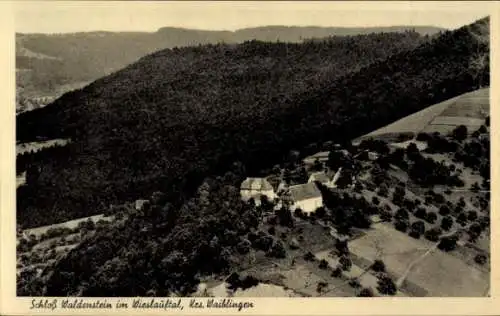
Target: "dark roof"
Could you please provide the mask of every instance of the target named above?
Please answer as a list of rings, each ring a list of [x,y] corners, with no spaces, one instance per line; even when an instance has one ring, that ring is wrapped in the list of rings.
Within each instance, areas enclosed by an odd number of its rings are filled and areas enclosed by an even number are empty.
[[[291,186],[289,187],[290,195],[293,201],[299,201],[308,199],[313,198],[321,197],[321,193],[317,186],[313,183],[309,183]]]
[[[243,181],[240,188],[243,190],[258,190],[262,191],[263,190],[273,190],[273,189],[270,183],[264,178],[247,178],[247,179]]]

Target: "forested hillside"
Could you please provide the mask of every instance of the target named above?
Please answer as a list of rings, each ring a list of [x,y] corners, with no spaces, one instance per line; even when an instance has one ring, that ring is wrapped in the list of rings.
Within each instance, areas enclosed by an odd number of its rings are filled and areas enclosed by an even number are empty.
[[[27,227],[102,210],[119,215],[115,223],[105,224],[86,236],[83,242],[39,276],[25,276],[18,285],[20,295],[149,296],[185,295],[192,292],[201,278],[208,275],[226,274],[243,263],[250,246],[265,251],[267,257],[282,256],[283,244],[278,237],[256,229],[260,218],[253,208],[239,199],[238,185],[248,173],[283,162],[283,157],[292,149],[298,149],[304,154],[315,153],[322,142],[331,140],[344,142],[425,107],[488,83],[490,69],[473,67],[476,56],[489,56],[487,18],[474,24],[443,35],[414,49],[401,50],[413,35],[376,35],[294,45],[253,42],[232,46],[220,45],[162,51],[149,56],[113,75],[99,80],[82,90],[68,94],[45,108],[20,116],[17,121],[30,129],[18,130],[18,137],[28,139],[38,136],[72,137],[71,152],[64,164],[57,161],[43,164],[37,177],[18,190],[18,219]],[[139,210],[127,206],[108,208],[109,204],[139,198],[150,198],[151,203]],[[276,212],[280,225],[285,225],[287,216]]]
[[[353,28],[291,27],[274,26],[268,27],[251,28],[234,31],[207,31],[166,27],[154,32],[97,32],[62,34],[16,34],[16,68],[23,71],[17,73],[17,86],[23,90],[19,98],[21,110],[27,110],[31,107],[25,103],[33,103],[31,99],[43,96],[58,96],[63,92],[78,88],[92,81],[128,65],[143,56],[158,50],[168,48],[221,43],[239,43],[253,39],[267,41],[300,42],[305,39],[312,38],[322,38],[332,36],[357,35],[375,32],[403,32],[412,29],[423,35],[434,35],[442,29],[434,27],[407,27]]]
[[[386,33],[348,37],[337,37],[321,42],[309,42],[301,44],[270,43],[254,41],[238,45],[212,45],[159,51],[114,74],[96,81],[84,89],[69,93],[47,107],[19,115],[17,123],[17,137],[19,141],[35,140],[39,136],[54,138],[73,138],[72,153],[67,162],[62,157],[45,164],[36,182],[18,190],[18,215],[21,223],[27,226],[51,223],[99,212],[111,203],[140,196],[171,185],[195,185],[205,174],[225,170],[229,162],[240,160],[260,166],[281,158],[282,153],[290,144],[279,144],[281,135],[299,129],[296,119],[284,121],[280,117],[283,112],[292,110],[296,104],[295,95],[313,90],[340,77],[394,54],[413,49],[429,39],[413,32],[403,33]],[[281,122],[295,127],[285,133],[275,129]],[[266,152],[266,159],[252,161],[254,153]]]

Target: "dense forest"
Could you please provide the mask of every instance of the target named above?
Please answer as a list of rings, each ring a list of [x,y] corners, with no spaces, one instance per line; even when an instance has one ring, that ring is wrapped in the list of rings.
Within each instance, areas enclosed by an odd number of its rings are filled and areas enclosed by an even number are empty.
[[[196,188],[205,175],[223,173],[231,162],[242,161],[251,173],[280,161],[288,150],[330,140],[343,141],[363,134],[432,104],[477,88],[479,81],[488,82],[488,69],[471,70],[469,66],[476,54],[489,54],[489,44],[478,39],[478,32],[488,41],[488,19],[443,35],[431,40],[413,32],[377,34],[334,38],[321,42],[310,41],[302,44],[249,42],[239,45],[211,45],[160,51],[148,56],[118,72],[98,80],[83,89],[66,94],[47,107],[19,115],[17,122],[18,141],[34,140],[37,136],[74,139],[71,159],[63,166],[55,160],[45,164],[37,182],[18,189],[18,220],[25,228],[99,213],[110,204],[147,195],[156,190],[188,193]],[[307,147],[314,152],[314,145]]]
[[[16,34],[16,68],[20,69],[31,70],[29,76],[18,72],[17,83],[26,89],[26,93],[51,93],[61,85],[92,81],[128,65],[145,55],[161,49],[177,47],[192,46],[201,44],[232,43],[239,43],[249,40],[300,42],[304,39],[338,36],[366,34],[374,32],[402,32],[413,29],[423,35],[433,35],[442,30],[435,27],[407,27],[403,26],[372,28],[333,28],[311,27],[292,27],[271,26],[265,27],[243,29],[235,31],[210,31],[186,29],[168,27],[162,28],[155,32],[99,32],[60,34]]]
[[[21,115],[17,121],[25,127],[18,131],[18,138],[27,140],[39,136],[72,138],[70,159],[62,166],[55,161],[43,163],[36,181],[18,189],[18,220],[27,227],[98,212],[127,213],[109,226],[87,235],[80,245],[71,251],[40,277],[22,276],[18,288],[18,295],[149,296],[183,295],[192,292],[202,276],[231,272],[250,248],[266,251],[269,256],[282,256],[282,242],[257,229],[262,210],[240,200],[238,185],[245,176],[283,161],[291,149],[299,149],[302,155],[314,153],[326,141],[344,142],[430,105],[473,89],[489,80],[487,68],[477,70],[469,67],[477,53],[489,55],[489,45],[478,39],[477,33],[486,31],[487,19],[422,43],[415,49],[402,51],[394,45],[397,35],[383,34],[300,44],[250,42],[239,45],[215,45],[158,52],[77,92],[67,94],[46,108]],[[376,213],[379,207],[369,207],[367,202],[346,196],[330,195],[324,201],[332,207],[339,202],[350,206],[346,212],[337,212],[330,219],[337,227],[346,230],[370,226],[365,213],[355,211],[359,207]],[[378,38],[393,37],[384,51],[393,46],[393,55],[383,57],[356,44],[365,40],[372,45],[383,43]],[[148,198],[152,202],[141,210],[112,208],[108,205],[137,198]],[[320,61],[335,67],[321,74],[307,72]],[[291,213],[282,208],[279,223],[285,225]],[[408,41],[415,33],[399,35]],[[337,56],[338,47],[347,47]],[[355,51],[364,58],[355,60]],[[177,73],[166,72],[175,66]],[[308,49],[324,53],[306,53]]]
[[[168,50],[157,52],[110,76],[98,80],[84,89],[69,93],[44,108],[19,115],[17,123],[17,137],[19,141],[26,141],[41,136],[52,138],[58,135],[73,139],[71,160],[62,166],[57,159],[45,164],[37,182],[19,189],[18,219],[26,227],[56,222],[100,212],[110,204],[127,199],[134,199],[166,187],[181,186],[186,193],[185,184],[195,188],[203,176],[224,171],[229,162],[238,161],[251,164],[253,155],[249,150],[266,151],[265,160],[257,161],[257,166],[281,159],[282,152],[289,144],[276,144],[281,134],[288,134],[299,127],[292,127],[285,133],[275,129],[288,128],[281,123],[295,125],[296,119],[286,119],[286,112],[296,106],[295,95],[313,90],[342,76],[402,51],[408,51],[429,40],[414,32],[400,33],[384,33],[351,37],[337,37],[321,42],[309,42],[304,44],[249,42],[239,45],[211,45]]]

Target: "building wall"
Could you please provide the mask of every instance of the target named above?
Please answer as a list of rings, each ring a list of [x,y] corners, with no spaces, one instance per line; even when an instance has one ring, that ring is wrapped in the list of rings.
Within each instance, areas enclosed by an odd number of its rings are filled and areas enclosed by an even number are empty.
[[[318,198],[313,198],[296,202],[292,205],[292,209],[294,210],[298,208],[303,209],[301,210],[305,213],[310,213],[315,211],[318,207],[322,207],[323,205],[322,197],[316,197]]]

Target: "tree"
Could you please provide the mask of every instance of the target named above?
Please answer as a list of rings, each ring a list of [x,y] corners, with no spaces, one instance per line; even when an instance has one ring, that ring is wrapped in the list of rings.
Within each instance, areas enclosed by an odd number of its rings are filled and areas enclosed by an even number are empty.
[[[324,207],[319,207],[315,210],[315,214],[317,218],[321,219],[325,217],[326,213],[326,211]]]
[[[396,285],[395,284],[391,278],[387,276],[383,276],[378,279],[378,284],[377,288],[378,290],[381,294],[390,295],[395,295],[397,291]]]
[[[441,229],[439,228],[433,228],[425,232],[425,235],[424,235],[426,239],[433,242],[437,242],[438,241],[440,236],[442,233]]]
[[[419,233],[419,234],[423,234],[425,231],[425,225],[423,221],[415,221],[411,226],[412,230],[413,230]]]
[[[458,222],[461,226],[465,226],[467,223],[467,215],[463,212],[461,212],[457,217],[457,224]]]
[[[425,219],[428,223],[432,224],[437,220],[437,216],[436,213],[431,211],[432,212],[428,212],[425,218]]]
[[[409,213],[406,209],[402,208],[400,208],[396,213],[395,217],[396,219],[401,221],[405,221],[409,219]]]
[[[474,261],[479,264],[482,265],[484,265],[486,263],[487,259],[486,255],[482,254],[478,254],[474,257]]]
[[[339,262],[341,266],[343,271],[349,271],[351,269],[352,265],[352,261],[346,256],[341,256],[339,260]]]
[[[283,226],[289,227],[293,227],[295,222],[290,210],[286,208],[283,207],[275,211],[278,219],[278,223]]]
[[[427,214],[426,210],[424,209],[426,208],[420,207],[419,207],[415,213],[415,217],[420,218],[418,219],[422,219],[426,218]]]
[[[360,288],[361,286],[361,285],[358,279],[356,278],[351,278],[353,279],[349,280],[349,285],[354,288]]]
[[[333,270],[331,275],[333,276],[331,277],[339,278],[342,274],[342,269],[339,264],[339,266],[338,266]]]
[[[324,270],[324,269],[328,268],[328,263],[325,259],[321,259],[319,264],[319,268]]]
[[[441,205],[439,209],[439,213],[440,215],[445,216],[449,215],[451,211],[448,205],[444,204],[442,205]]]
[[[467,219],[470,221],[475,221],[478,217],[477,212],[473,210],[472,210],[467,213]]]
[[[394,223],[395,229],[402,232],[406,232],[408,228],[408,223],[407,221],[403,221],[399,220]]]
[[[380,212],[380,217],[382,221],[386,222],[390,222],[392,219],[392,215],[390,211],[382,210]]]
[[[242,239],[238,244],[236,248],[239,253],[241,254],[245,254],[249,252],[251,248],[251,242],[247,239]]]
[[[279,258],[285,258],[286,256],[286,251],[282,241],[279,241],[275,242],[268,253],[268,254],[270,257]]]
[[[411,142],[407,147],[406,149],[406,153],[409,159],[413,161],[419,158],[415,158],[419,156],[420,156],[420,152],[418,148],[415,143]]]
[[[372,203],[375,205],[379,205],[380,203],[380,201],[378,197],[377,196],[373,196],[372,199]]]
[[[304,217],[304,213],[301,208],[296,208],[294,211],[294,215],[299,218],[303,218]]]
[[[156,191],[152,194],[151,199],[151,203],[154,205],[163,206],[166,202],[166,196],[163,192],[159,191]]]
[[[328,283],[321,281],[319,282],[318,282],[316,290],[319,294],[320,293],[322,292],[324,288],[328,286]]]
[[[444,218],[443,216],[441,223],[441,227],[443,230],[448,231],[453,225],[453,218],[449,216],[445,216]]]
[[[322,171],[323,169],[323,164],[318,160],[320,159],[316,158],[312,167],[312,170],[318,172],[318,171]]]
[[[454,250],[456,248],[456,244],[458,239],[456,236],[445,236],[447,237],[442,237],[438,245],[438,248],[443,251],[447,251],[446,252]]]
[[[466,139],[467,137],[468,131],[466,126],[464,125],[459,125],[459,126],[455,128],[452,132],[452,136],[455,140],[460,141],[462,141]]]
[[[380,186],[378,190],[378,195],[382,196],[383,197],[388,197],[388,193],[389,193],[388,187],[384,184],[380,185]]]
[[[311,252],[307,252],[304,256],[304,260],[309,261],[315,261],[315,257],[313,253]]]
[[[346,240],[341,240],[337,239],[335,243],[335,246],[338,256],[343,256],[343,255],[347,256],[349,254],[348,241]]]
[[[378,260],[375,260],[371,267],[373,271],[378,272],[385,272],[386,269],[385,266],[384,262],[382,260],[376,259]]]

